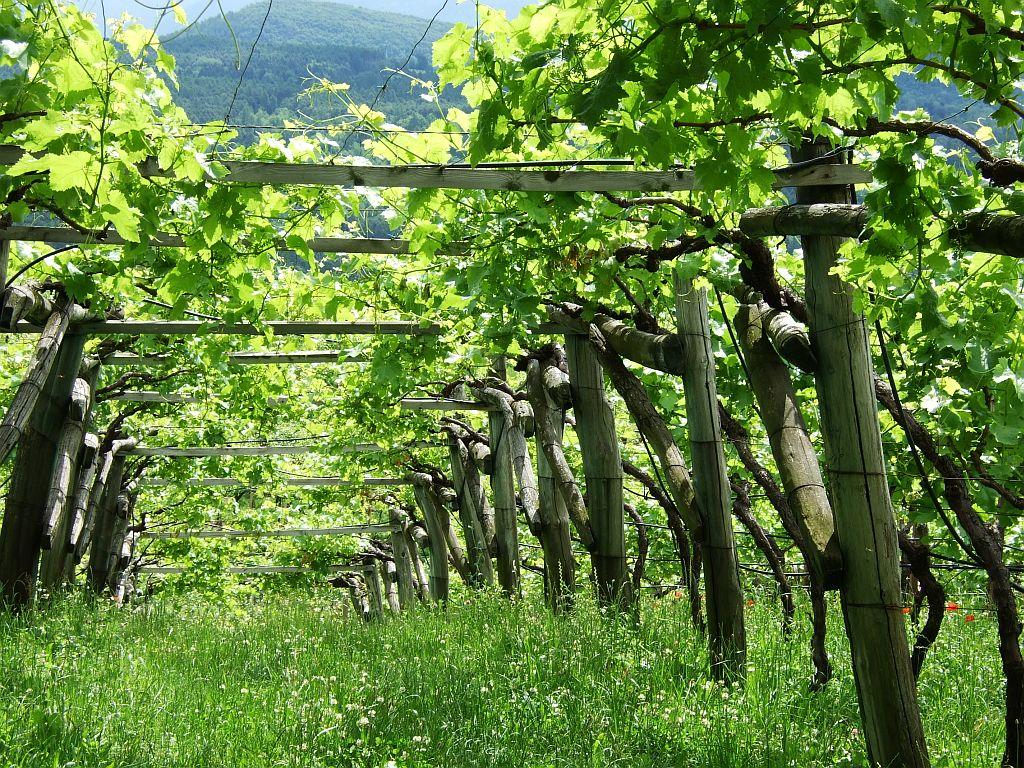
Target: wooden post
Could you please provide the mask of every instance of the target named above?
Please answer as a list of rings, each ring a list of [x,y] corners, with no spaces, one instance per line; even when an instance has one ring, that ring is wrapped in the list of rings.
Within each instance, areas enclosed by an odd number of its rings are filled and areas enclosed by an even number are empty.
[[[382,560],[380,564],[382,578],[386,600],[390,611],[394,614],[400,614],[402,609],[398,596],[397,583],[397,568],[395,562],[391,560]]]
[[[684,349],[685,370],[682,377],[688,430],[691,447],[695,493],[703,518],[707,615],[713,674],[720,679],[738,679],[745,674],[746,647],[743,608],[743,597],[733,530],[729,481],[721,432],[706,291],[695,289],[691,281],[683,281],[676,272],[675,281],[678,334]]]
[[[448,526],[439,519],[441,505],[432,497],[428,481],[414,484],[414,495],[426,525],[430,551],[430,573],[429,584],[431,601],[436,602],[446,602],[449,595],[448,549],[446,530]]]
[[[428,574],[420,556],[421,546],[429,540],[425,530],[418,525],[409,525],[406,530],[406,542],[408,547],[416,582],[415,583],[416,592],[421,602],[429,602],[431,595]]]
[[[58,375],[60,379],[54,379],[54,369],[60,367],[61,363],[70,365],[73,357],[80,365],[85,335],[67,333],[71,323],[85,314],[83,309],[75,305],[57,307],[46,321],[31,362],[24,378],[19,385],[0,425],[0,461],[5,460],[9,454],[32,428],[29,422],[35,417],[37,401],[59,393],[59,419],[62,424],[64,413],[64,398],[70,396],[71,387],[78,372],[77,368],[69,374],[65,368]],[[48,384],[58,382],[58,390],[55,394],[48,389]],[[48,440],[53,443],[57,437],[53,437]],[[77,348],[77,353],[67,356]],[[34,463],[34,469],[41,465]],[[44,411],[49,407],[43,404]]]
[[[7,276],[11,245],[11,241],[4,240],[0,242],[0,316],[2,316],[4,307],[4,288],[7,283]],[[6,227],[10,223],[8,215],[5,215],[1,223]]]
[[[615,605],[623,609],[631,608],[634,601],[626,560],[623,496],[623,473],[613,410],[605,392],[603,371],[593,348],[586,337],[570,333],[565,338],[571,390],[586,483],[587,505],[595,546],[592,555],[595,568],[599,600],[602,604]]]
[[[408,609],[412,604],[414,599],[413,582],[413,566],[407,533],[408,519],[407,515],[397,506],[390,506],[389,511],[389,519],[391,527],[391,537],[392,551],[396,568],[397,592],[400,609]]]
[[[929,765],[911,665],[900,592],[898,540],[886,475],[875,397],[868,331],[863,316],[855,310],[853,288],[833,272],[843,238],[824,236],[802,237],[809,325],[819,365],[815,380],[818,395],[825,457],[836,527],[845,570],[841,594],[869,760],[872,765],[925,768]],[[797,203],[850,202],[846,187],[820,187],[798,192]],[[794,162],[814,161],[831,153],[827,145],[808,143],[793,151]]]
[[[380,621],[384,616],[381,579],[377,563],[373,560],[369,560],[364,563],[362,570],[363,578],[367,593],[370,609],[370,617],[374,620]]]
[[[517,517],[510,433],[511,427],[511,414],[503,411],[489,412],[490,445],[493,465],[491,476],[491,484],[494,501],[495,535],[497,554],[498,581],[504,593],[509,596],[518,596],[520,592],[520,572]]]
[[[99,594],[105,590],[109,580],[111,543],[115,534],[120,504],[127,510],[127,498],[121,495],[121,489],[125,456],[121,454],[113,456],[111,465],[97,511],[90,543],[88,570],[89,583],[93,591]]]
[[[54,534],[50,549],[43,552],[41,560],[40,577],[42,588],[51,593],[62,583],[70,583],[74,577],[73,546],[71,538],[76,514],[77,498],[87,496],[95,475],[96,459],[99,440],[95,434],[85,434],[74,474],[75,482],[62,518],[62,522]]]
[[[481,516],[477,508],[477,500],[467,484],[467,465],[470,460],[467,448],[452,430],[446,430],[450,455],[452,479],[456,493],[458,510],[465,538],[469,565],[476,585],[481,586],[493,584],[494,576],[491,560],[481,522]]]
[[[831,506],[828,500],[816,453],[811,442],[789,371],[768,339],[765,321],[770,311],[765,303],[742,304],[734,317],[737,335],[750,372],[750,383],[757,402],[786,495],[805,545],[807,564],[826,589],[838,587],[842,572],[842,561]]]
[[[366,589],[361,579],[355,576],[351,576],[349,584],[350,598],[355,612],[361,619],[368,622],[371,618],[371,611]]]
[[[137,496],[134,490],[126,489],[116,504],[116,515],[108,553],[108,571],[107,586],[111,593],[115,592],[121,569],[122,550],[126,539]]]
[[[63,335],[51,366],[17,444],[17,454],[11,477],[0,535],[0,604],[5,603],[16,610],[26,607],[33,599],[40,560],[42,528],[52,469],[56,459],[57,445],[71,393],[81,365],[85,339],[83,335],[69,333]]]
[[[559,346],[554,349],[554,358],[540,361],[539,378],[543,389],[533,397],[543,396],[547,409],[534,410],[535,419],[546,418],[547,424],[536,429],[535,438],[538,443],[536,452],[539,501],[539,514],[541,525],[540,542],[543,550],[545,571],[545,598],[556,613],[572,610],[575,590],[575,560],[572,553],[569,515],[565,501],[559,491],[555,473],[541,445],[541,433],[551,434],[560,442],[563,434],[566,409],[571,402],[571,392],[567,373],[562,369],[565,365],[564,352]]]

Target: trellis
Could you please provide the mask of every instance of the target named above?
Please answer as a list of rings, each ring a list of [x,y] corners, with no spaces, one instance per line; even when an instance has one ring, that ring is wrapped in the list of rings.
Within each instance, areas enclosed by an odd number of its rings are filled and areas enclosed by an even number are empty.
[[[499,379],[474,388],[468,397],[405,399],[404,411],[487,412],[488,435],[454,424],[446,425],[454,489],[429,473],[411,472],[399,481],[412,485],[423,524],[414,524],[408,511],[391,504],[388,525],[359,528],[390,532],[391,554],[368,551],[360,568],[343,567],[336,585],[348,587],[361,614],[379,619],[385,605],[404,609],[417,598],[447,599],[449,562],[470,586],[489,583],[493,575],[510,597],[520,592],[517,496],[530,530],[541,542],[548,602],[564,610],[575,588],[572,529],[590,554],[601,600],[629,611],[633,604],[624,546],[623,470],[604,377],[628,402],[645,438],[658,443],[660,427],[620,360],[683,376],[695,476],[692,482],[678,448],[657,453],[691,532],[708,551],[707,601],[714,672],[726,678],[742,678],[745,649],[742,606],[708,324],[706,299],[690,285],[679,283],[676,333],[648,334],[601,315],[585,322],[566,312],[542,331],[563,333],[568,356],[555,352],[527,364],[528,393],[513,392]],[[759,329],[779,353],[788,345],[816,375],[833,505],[820,494],[793,505],[793,530],[807,539],[809,572],[822,589],[841,588],[870,760],[882,764],[927,766],[913,679],[899,605],[899,555],[888,493],[864,321],[853,309],[850,290],[832,271],[842,237],[859,236],[869,223],[868,213],[848,200],[848,187],[871,181],[868,172],[810,144],[799,150],[792,167],[775,171],[775,188],[797,188],[797,206],[744,213],[739,228],[750,237],[787,233],[803,237],[811,346],[784,314],[767,315],[757,295],[743,301],[749,328]],[[87,405],[96,380],[82,359],[87,335],[325,335],[440,335],[439,326],[406,321],[354,322],[273,321],[259,325],[214,321],[113,320],[88,318],[75,306],[54,306],[41,296],[5,295],[8,330],[42,335],[28,383],[0,428],[0,457],[19,447],[0,538],[0,581],[5,599],[20,606],[32,599],[42,550],[50,549],[44,572],[60,576],[89,549],[89,577],[95,589],[117,589],[127,566],[124,555],[131,498],[120,481],[125,456],[178,457],[295,455],[322,449],[307,445],[223,446],[140,446],[129,440],[90,449]],[[699,189],[697,176],[687,168],[658,171],[284,164],[222,160],[220,183],[294,184],[554,192],[667,192]],[[973,213],[948,231],[949,239],[962,247],[1021,257],[1022,217]],[[8,227],[0,239],[126,246],[116,235],[34,227]],[[411,251],[407,241],[317,237],[307,245],[323,252],[403,254]],[[797,468],[782,458],[787,449],[772,443],[788,491],[819,488],[797,421],[779,426],[795,434],[805,462]],[[361,362],[338,353],[232,353],[227,360],[238,365]],[[586,500],[561,447],[566,407],[574,408],[584,468]],[[149,533],[150,538],[341,535],[340,529]],[[163,356],[119,355],[103,365],[165,365]],[[186,247],[182,234],[164,233],[149,239],[148,247]],[[298,573],[298,566],[238,566],[233,573]],[[339,453],[385,450],[369,442],[334,448]],[[0,146],[0,164],[18,161],[20,149]],[[139,165],[144,176],[168,175],[151,159]],[[467,553],[458,537],[450,509],[461,513]],[[529,439],[536,439],[537,475],[531,470]],[[192,395],[159,395],[163,402],[191,402]],[[231,485],[231,478],[207,478],[198,485]],[[158,566],[143,573],[176,573],[175,567]],[[773,370],[784,391],[785,366]],[[493,503],[486,495],[482,478],[489,477]],[[419,552],[429,553],[429,578]],[[155,399],[159,393],[125,393]]]

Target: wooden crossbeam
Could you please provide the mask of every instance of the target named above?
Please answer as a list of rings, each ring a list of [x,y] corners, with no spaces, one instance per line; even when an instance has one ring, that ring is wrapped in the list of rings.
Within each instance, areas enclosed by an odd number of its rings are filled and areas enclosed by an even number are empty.
[[[234,539],[255,538],[290,538],[324,536],[341,536],[367,534],[390,531],[390,526],[386,524],[368,524],[360,525],[320,528],[288,529],[255,531],[231,530],[148,531],[141,533],[143,538],[156,539],[199,539],[222,538]]]
[[[392,335],[435,336],[440,334],[439,326],[406,321],[357,322],[339,321],[270,321],[259,326],[243,323],[221,323],[206,321],[139,320],[84,321],[74,326],[76,332],[99,335],[240,335],[263,336],[268,330],[280,336],[333,335]],[[42,330],[41,326],[21,321],[13,331],[20,333],[38,333]]]
[[[132,402],[175,403],[197,403],[203,399],[196,396],[173,393],[168,394],[152,391],[129,391],[111,395],[108,399],[113,401]]]
[[[369,358],[363,355],[345,356],[343,351],[300,350],[288,352],[253,352],[231,353],[224,358],[229,365],[262,365],[325,364],[334,363],[349,364],[369,362]],[[162,355],[140,355],[124,353],[115,353],[103,359],[104,366],[121,367],[147,367],[164,365],[180,362],[172,356]]]
[[[304,477],[288,478],[282,481],[282,485],[290,487],[338,487],[365,486],[392,486],[409,485],[410,481],[403,478],[381,477],[366,476],[360,480],[351,480],[339,477]],[[181,482],[160,478],[143,479],[140,483],[140,487],[175,487],[179,486],[190,487],[229,487],[248,486],[249,484],[235,478],[209,477],[205,478],[192,478]]]
[[[448,398],[405,398],[400,401],[401,410],[415,411],[492,411],[493,407],[485,403],[473,401]]]
[[[217,181],[275,185],[300,185],[391,188],[458,189],[537,192],[662,192],[695,190],[702,188],[694,171],[688,169],[666,170],[529,170],[505,168],[432,165],[372,166],[348,164],[313,164],[209,159],[227,170]],[[775,188],[858,184],[871,182],[871,173],[856,165],[813,165],[775,170]],[[15,145],[0,146],[0,165],[12,165],[24,155],[24,151]],[[161,168],[155,158],[150,158],[140,164],[141,175],[149,177],[165,177],[173,174]]]
[[[126,455],[157,457],[199,458],[219,456],[233,457],[243,456],[297,455],[324,452],[324,447],[317,445],[304,445],[286,444],[284,445],[243,445],[190,447],[168,446],[137,446],[122,453]],[[337,451],[344,454],[381,452],[388,449],[376,443],[356,443],[338,447]],[[433,443],[421,442],[402,447],[413,448],[436,447]]]
[[[0,227],[0,241],[39,242],[57,244],[74,244],[84,246],[113,246],[138,245],[125,240],[115,232],[89,231],[84,232],[64,227],[22,226]],[[306,241],[311,250],[322,253],[377,254],[384,255],[403,255],[409,253],[409,241],[399,239],[373,238],[317,237]],[[150,236],[146,244],[155,247],[184,248],[188,245],[182,236],[170,233],[157,233]],[[287,249],[283,240],[276,243],[278,249]]]
[[[314,572],[314,568],[299,566],[235,566],[224,569],[225,573],[237,575],[282,574],[289,574]],[[185,574],[189,570],[176,566],[144,566],[139,569],[139,574],[160,575]],[[352,571],[351,566],[338,566],[327,567],[328,572],[335,572]]]

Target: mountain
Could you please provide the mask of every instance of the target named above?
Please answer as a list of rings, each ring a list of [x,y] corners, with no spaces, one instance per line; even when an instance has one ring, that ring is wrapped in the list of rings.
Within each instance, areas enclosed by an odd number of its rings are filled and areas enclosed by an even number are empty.
[[[390,0],[352,0],[351,4],[369,10],[405,14],[425,19],[433,18],[436,12],[438,20],[453,22],[460,21],[471,24],[475,21],[476,9],[474,0]],[[105,13],[108,18],[118,18],[125,12],[148,25],[155,23],[160,15],[159,8],[166,4],[149,0],[76,0],[76,4],[84,10],[100,16]],[[209,18],[220,15],[220,7],[226,12],[237,11],[255,0],[220,0],[219,4],[208,0],[181,0],[180,4],[190,22],[198,17]],[[511,17],[527,4],[527,0],[485,0],[485,5],[503,10]],[[175,25],[168,13],[160,29],[162,34],[173,33]],[[275,0],[276,6],[281,0]]]
[[[231,124],[278,125],[282,119],[301,113],[311,118],[332,121],[346,115],[346,105],[336,96],[322,95],[312,100],[298,96],[316,77],[352,86],[347,95],[357,103],[374,104],[390,121],[412,128],[421,128],[439,115],[437,105],[420,98],[424,91],[412,88],[409,79],[399,74],[389,78],[387,70],[402,67],[411,76],[432,79],[432,44],[450,28],[449,22],[429,21],[410,16],[378,12],[321,0],[275,0],[268,15],[266,2],[254,3],[239,10],[204,20],[165,45],[176,58],[180,90],[177,100],[196,123],[228,118]]]

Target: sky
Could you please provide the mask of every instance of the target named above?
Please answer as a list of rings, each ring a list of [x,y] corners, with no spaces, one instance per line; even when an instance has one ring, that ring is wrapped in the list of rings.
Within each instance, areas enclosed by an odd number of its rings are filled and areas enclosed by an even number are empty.
[[[347,0],[346,4],[378,10],[405,14],[429,19],[437,13],[439,19],[450,21],[461,21],[472,24],[475,17],[475,0],[393,0]],[[75,0],[81,9],[101,15],[104,11],[108,17],[118,17],[125,11],[147,23],[152,23],[159,14],[150,7],[161,5],[159,0]],[[209,4],[206,16],[217,13],[217,2],[208,0],[180,0],[191,22]],[[484,0],[485,4],[506,10],[509,15],[516,13],[519,9],[528,4],[527,0]],[[255,2],[263,4],[266,0],[221,0],[221,4],[226,11],[232,11]],[[171,17],[161,25],[161,31],[170,30],[177,26]],[[302,0],[274,0],[278,2],[302,2]]]

